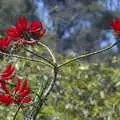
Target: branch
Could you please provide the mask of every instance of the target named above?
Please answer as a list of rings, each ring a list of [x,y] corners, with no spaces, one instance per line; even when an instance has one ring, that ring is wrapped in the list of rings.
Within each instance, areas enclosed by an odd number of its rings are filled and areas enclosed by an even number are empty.
[[[38,43],[37,41],[37,44],[43,46],[45,49],[46,47],[46,49],[49,53],[51,56],[53,60],[53,63],[56,63],[56,59],[53,53],[48,46],[47,46],[39,41]]]
[[[0,51],[0,54],[7,55],[5,56],[13,57],[17,58],[31,61],[38,62],[42,63],[50,67],[54,67],[52,65],[40,60],[38,60],[26,57],[13,54],[3,53],[5,52]]]
[[[55,65],[51,62],[51,61],[44,57],[40,55],[39,55],[36,53],[28,49],[24,48],[26,51],[40,58],[41,58],[53,66]]]
[[[38,102],[37,109],[36,107],[35,113],[31,114],[33,115],[32,118],[34,120],[35,120],[40,110],[46,99],[52,90],[57,79],[58,69],[56,64],[54,67],[54,77],[50,84],[48,88],[43,95],[44,95],[42,99],[39,101]]]
[[[51,90],[52,90],[57,79],[58,68],[57,65],[54,67],[54,72],[53,70],[54,74],[54,78],[51,82],[48,88],[44,94],[44,98],[46,99],[48,95],[49,95]]]
[[[120,44],[120,41],[116,42],[108,47],[97,51],[86,54],[81,55],[72,59],[67,61],[60,65],[58,65],[58,68],[64,67],[63,66],[75,61],[79,59],[88,57],[94,55],[99,54],[97,53],[101,53],[110,49],[117,45],[119,42]]]

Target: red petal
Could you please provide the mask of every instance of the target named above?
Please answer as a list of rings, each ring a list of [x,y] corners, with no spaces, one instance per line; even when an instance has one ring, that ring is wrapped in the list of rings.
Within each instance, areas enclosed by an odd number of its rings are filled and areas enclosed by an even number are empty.
[[[19,78],[18,78],[17,82],[15,86],[14,91],[17,92],[20,88],[20,84],[21,82]]]
[[[30,88],[28,88],[30,87],[26,88],[26,90],[25,90],[19,94],[21,95],[19,96],[23,97],[28,96],[28,95],[30,92]]]
[[[1,86],[2,90],[6,92],[8,94],[9,94],[9,90],[5,82],[4,81],[0,81]]]
[[[19,90],[19,94],[25,91],[23,90],[26,90],[27,86],[27,80],[24,80],[22,85],[20,89]]]
[[[14,71],[15,67],[11,64],[7,64],[9,65],[6,65],[4,72],[3,70],[3,75],[4,73],[7,74],[5,73],[10,73]]]
[[[0,95],[0,102],[6,105],[12,104],[13,100],[11,96],[9,95]]]
[[[11,27],[6,30],[8,36],[12,38],[11,39],[15,40],[19,40],[21,36],[20,35],[20,34],[16,28],[17,27]]]
[[[5,80],[11,79],[10,78],[11,76],[15,69],[15,68],[12,64],[8,64],[7,66],[6,64],[6,67],[4,71],[2,73],[2,78],[0,79]]]
[[[18,19],[16,23],[16,27],[19,32],[23,32],[27,30],[27,21],[25,16],[21,16],[23,17],[20,17],[20,19]]]
[[[32,21],[30,27],[29,26],[29,31],[30,33],[39,31],[39,30],[43,29],[42,23],[37,21]]]
[[[3,50],[8,48],[10,41],[11,40],[7,38],[9,37],[3,37],[5,38],[1,38],[0,41],[0,48],[3,49]]]
[[[33,33],[32,32],[32,37],[36,40],[37,40],[41,39],[44,35],[46,31],[44,29]]]

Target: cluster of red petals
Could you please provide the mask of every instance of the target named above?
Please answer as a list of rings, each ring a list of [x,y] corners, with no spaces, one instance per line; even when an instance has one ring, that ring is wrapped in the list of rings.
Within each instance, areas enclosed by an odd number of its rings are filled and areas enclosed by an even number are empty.
[[[120,36],[120,20],[118,19],[114,19],[112,22],[111,26],[115,34],[115,35]]]
[[[11,105],[9,104],[15,103],[13,104],[27,103],[31,102],[32,98],[31,100],[31,97],[29,97],[30,89],[30,87],[28,87],[27,82],[27,80],[24,80],[22,84],[21,81],[18,77],[17,80],[17,81],[15,85],[15,86],[9,89],[9,85],[8,82],[7,84],[8,80],[12,80],[13,73],[15,69],[16,68],[12,65],[10,64],[6,66],[1,75],[0,80],[0,104]]]
[[[31,23],[27,21],[26,17],[24,16],[20,17],[16,22],[16,25],[12,27],[10,27],[6,30],[5,31],[5,35],[8,37],[1,38],[0,41],[0,50],[1,50],[5,51],[8,47],[11,42],[15,43],[15,45],[32,45],[37,41],[41,39],[45,33],[45,30],[42,23],[38,21],[31,21]]]
[[[21,85],[21,80],[18,78],[16,85],[17,86],[15,86],[13,91],[15,92],[15,98],[14,102],[17,103],[27,103],[31,102],[31,97],[28,97],[28,96],[30,92],[30,87],[27,86],[27,80],[24,80],[22,84]]]
[[[13,27],[8,28],[7,31],[6,30],[8,36],[19,44],[29,44],[27,45],[35,43],[35,40],[39,40],[44,34],[45,33],[45,29],[43,27],[42,23],[37,21],[33,21],[30,23],[28,23],[26,17],[22,16],[21,18],[17,20],[16,25]],[[32,37],[34,40],[31,40]]]

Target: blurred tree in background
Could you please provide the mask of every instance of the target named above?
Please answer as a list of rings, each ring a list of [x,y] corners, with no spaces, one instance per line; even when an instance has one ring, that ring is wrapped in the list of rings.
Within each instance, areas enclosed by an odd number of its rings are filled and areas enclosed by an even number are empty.
[[[32,0],[1,0],[0,3],[0,17],[1,15],[0,22],[0,30],[3,30],[1,29],[8,27],[6,26],[14,24],[16,19],[22,15],[24,15],[28,17],[29,16],[31,16],[32,8]]]
[[[106,34],[110,29],[110,25],[114,15],[112,10],[109,10],[106,8],[107,0],[103,1],[97,0],[90,0],[92,1],[86,0],[63,0],[65,1],[59,0],[55,0],[59,2],[56,2],[56,6],[58,6],[58,11],[56,10],[53,12],[51,14],[55,23],[57,31],[57,37],[58,41],[57,42],[58,46],[57,47],[58,51],[62,52],[71,49],[75,52],[80,53],[91,51],[92,51],[101,47],[101,44],[105,38]],[[54,4],[50,6],[52,10],[55,6]],[[47,5],[49,5],[49,2],[51,1],[47,1]],[[111,4],[114,4],[114,0],[113,3]]]

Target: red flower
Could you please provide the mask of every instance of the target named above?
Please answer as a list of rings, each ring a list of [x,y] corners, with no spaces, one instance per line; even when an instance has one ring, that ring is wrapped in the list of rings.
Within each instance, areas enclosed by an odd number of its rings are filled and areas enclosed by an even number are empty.
[[[3,104],[1,103],[8,105],[13,103],[17,104],[24,103],[28,103],[32,101],[31,97],[29,97],[30,89],[27,85],[27,80],[24,80],[22,85],[21,83],[21,80],[19,79],[18,79],[16,84],[14,88],[13,88],[11,93],[7,87],[7,92],[6,89],[2,89],[5,91],[1,94],[0,95],[0,104]]]
[[[9,89],[9,85],[11,85],[5,81],[11,79],[12,76],[15,69],[15,68],[12,64],[8,64],[3,71],[1,75],[0,82],[1,91],[0,96],[0,104],[3,104],[8,105],[14,103],[14,104],[27,103],[31,102],[32,98],[31,100],[31,97],[29,97],[30,89],[30,87],[28,87],[27,82],[27,80],[24,80],[22,84],[21,81],[18,77],[17,80],[17,81],[14,87]]]
[[[111,25],[112,28],[117,36],[120,36],[120,20],[119,19],[115,19],[115,21],[114,19]]]
[[[30,92],[30,89],[27,85],[27,80],[24,80],[22,86],[21,83],[20,79],[18,79],[16,85],[14,89],[14,91],[17,97],[16,97],[14,101],[17,103],[27,103],[31,102],[31,98],[29,97],[28,96]]]
[[[9,41],[8,37],[3,37],[5,38],[0,38],[0,50],[5,51],[8,47],[10,43],[10,39]]]
[[[12,39],[18,43],[16,44],[23,44],[21,45],[26,44],[32,44],[36,42],[34,41],[39,39],[44,35],[45,31],[45,28],[44,30],[42,23],[40,22],[34,21],[33,20],[29,26],[27,23],[26,17],[22,16],[24,17],[21,17],[21,18],[17,20],[16,25],[16,26],[8,28],[7,31],[7,35]],[[31,40],[31,37],[34,39],[36,39],[34,40]]]

